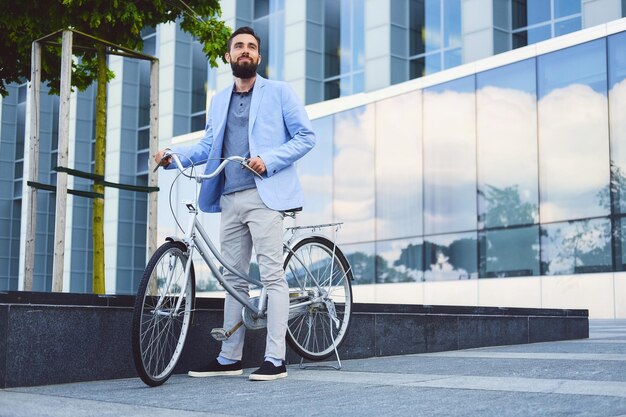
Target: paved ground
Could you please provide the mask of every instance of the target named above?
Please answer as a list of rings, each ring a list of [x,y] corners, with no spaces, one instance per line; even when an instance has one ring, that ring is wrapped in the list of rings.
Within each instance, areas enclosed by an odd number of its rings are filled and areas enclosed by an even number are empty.
[[[147,388],[138,378],[117,380],[0,390],[0,416],[32,417],[37,416],[73,417],[78,416],[290,416],[382,416],[607,416],[626,415],[626,320],[604,320],[591,322],[590,339],[586,340],[486,348],[461,351],[344,361],[342,371],[323,369],[301,369],[296,365],[289,366],[289,378],[271,382],[251,382],[246,379],[251,370],[246,370],[244,377],[227,377],[198,379],[174,375],[163,387]]]

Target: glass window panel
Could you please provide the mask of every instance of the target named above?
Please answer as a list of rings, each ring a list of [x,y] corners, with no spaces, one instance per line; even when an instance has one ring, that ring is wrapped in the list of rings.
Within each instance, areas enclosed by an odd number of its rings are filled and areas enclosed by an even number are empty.
[[[333,218],[332,207],[333,161],[333,116],[329,116],[311,121],[316,136],[316,146],[296,163],[300,181],[302,185],[305,197],[305,203],[302,212],[297,215],[296,219],[297,225],[326,224]],[[321,232],[328,231],[322,228]]]
[[[439,49],[442,47],[441,9],[441,0],[424,0],[424,27],[426,52]]]
[[[144,172],[148,170],[148,163],[149,153],[147,152],[141,152],[137,154],[137,165],[136,163],[137,172]]]
[[[422,189],[421,114],[421,91],[399,96],[376,103],[376,239],[386,239],[422,235]]]
[[[339,80],[339,84],[340,96],[343,97],[351,94],[352,90],[352,78],[348,75],[344,76],[342,76]]]
[[[340,3],[336,1],[325,1],[324,44],[324,65],[325,69],[324,74],[326,78],[338,75],[340,74],[339,62],[340,44],[340,16],[339,7]]]
[[[541,223],[604,215],[609,213],[610,209],[604,196],[608,195],[609,173],[608,117],[606,83],[606,62],[605,41],[602,39],[551,53],[538,57],[538,110],[539,130],[540,216]]]
[[[375,254],[375,243],[366,243],[364,244],[360,244],[342,245],[342,250],[350,265],[353,276],[352,285],[374,284],[375,280],[376,269]]]
[[[144,37],[148,36],[148,35],[156,33],[156,27],[146,26],[141,30],[141,36]]]
[[[363,92],[364,90],[364,73],[362,72],[360,73],[356,73],[354,74],[352,79],[353,85],[353,89],[352,93],[356,93]]]
[[[452,50],[446,51],[444,53],[444,66],[447,70],[447,68],[451,68],[462,64],[462,53],[461,49],[456,49]]]
[[[137,151],[138,150],[149,149],[149,129],[141,129],[137,131],[138,137]]]
[[[25,85],[20,85],[17,90],[18,90],[18,104],[20,103],[24,103],[26,102],[27,86],[27,85],[23,84]]]
[[[581,29],[581,20],[580,16],[575,18],[566,20],[555,23],[555,36],[564,35]]]
[[[54,150],[58,149],[58,136],[59,132],[58,128],[59,118],[59,96],[52,96],[52,126],[51,145],[50,150]]]
[[[528,26],[528,21],[526,4],[525,0],[511,0],[511,9],[512,25],[513,29],[516,29]]]
[[[423,95],[424,133],[423,159],[424,169],[424,232],[428,234],[475,230],[477,225],[476,202],[476,121],[474,83],[474,77],[470,76],[425,89]]]
[[[271,0],[271,11],[269,29],[268,47],[269,51],[268,70],[268,76],[275,80],[284,80],[284,72],[285,40],[284,31],[285,25],[284,0]]]
[[[581,13],[581,0],[554,0],[554,17],[558,19],[559,18],[575,14]]]
[[[443,5],[444,17],[444,40],[443,47],[450,47],[461,46],[462,42],[461,35],[461,9],[460,0],[445,0]]]
[[[21,198],[22,196],[22,186],[23,184],[21,180],[14,182],[14,187],[13,194],[14,198]],[[53,184],[52,181],[51,184]]]
[[[22,159],[24,155],[25,136],[26,114],[26,103],[22,102],[17,105],[16,124],[16,136],[15,141],[16,145],[15,150],[15,159]]]
[[[477,74],[477,148],[478,170],[478,209],[479,227],[497,227],[536,223],[538,219],[538,182],[536,94],[535,59],[530,59]]]
[[[488,278],[501,277],[535,276],[540,274],[539,251],[539,226],[498,230],[489,230],[480,233],[480,276]]]
[[[207,79],[208,73],[208,64],[200,43],[194,42],[192,45],[192,88],[191,95],[192,93],[191,113],[200,112],[206,110]]]
[[[270,0],[254,0],[254,18],[257,19],[268,15],[270,10]]]
[[[527,26],[533,25],[550,20],[550,0],[527,0],[523,3],[526,3],[526,13],[528,21]]]
[[[437,72],[441,70],[441,53],[437,53],[413,59],[410,62],[409,75],[411,79],[417,78]]]
[[[149,126],[150,121],[149,113],[150,109],[150,62],[142,61],[138,63],[139,73],[139,85],[138,112],[137,127]]]
[[[352,11],[352,45],[351,43],[352,66],[351,71],[353,72],[363,70],[365,62],[365,48],[364,44],[365,40],[365,31],[364,0],[353,0]]]
[[[410,55],[425,53],[425,34],[423,26],[424,18],[424,7],[423,0],[409,0],[409,51]]]
[[[526,30],[522,30],[524,31],[520,31],[513,33],[512,34],[512,49],[523,47],[529,44],[528,39],[528,34]]]
[[[527,30],[528,36],[528,44],[532,44],[537,43],[541,41],[546,40],[551,38],[551,29],[550,25],[547,25],[539,27],[530,29]]]
[[[410,55],[422,54],[422,53],[441,49],[442,45],[441,20],[441,0],[410,0],[409,5],[409,14],[410,40],[409,45],[410,51]]]
[[[611,228],[609,220],[605,218],[541,225],[541,260],[542,274],[549,275],[601,272],[611,271],[612,267],[611,250]]]
[[[615,205],[614,210],[620,213],[626,213],[626,114],[624,110],[626,106],[626,32],[608,37],[608,72],[610,89],[609,94],[610,129],[610,140],[612,181]]]
[[[143,52],[148,55],[155,56],[156,54],[156,36],[150,36],[150,37],[143,39]],[[148,28],[152,30],[151,34],[156,32],[155,28]],[[143,32],[142,30],[142,34],[143,36]]]
[[[551,5],[549,0],[512,0],[512,17],[513,29],[529,26],[548,21],[551,19]]]
[[[475,279],[478,277],[477,268],[477,244],[476,233],[463,233],[461,234],[453,234],[433,236],[428,236],[424,238],[424,244],[425,254],[424,262],[425,266],[424,281],[443,281],[469,279]]]
[[[412,239],[381,241],[376,241],[376,283],[416,282],[424,280],[423,265],[423,239]]]
[[[335,98],[338,98],[340,95],[340,79],[335,79],[330,81],[326,81],[324,84],[324,99],[327,100]]]
[[[23,162],[22,160],[15,162],[14,173],[14,180],[22,179],[23,177]]]
[[[511,23],[509,18],[510,8],[510,0],[493,0],[493,6],[494,26],[501,29],[511,29]]]
[[[269,18],[266,17],[261,19],[253,21],[252,25],[257,35],[261,40],[260,51],[261,61],[258,67],[257,72],[264,77],[268,79],[269,75],[268,64],[272,58],[270,52],[269,45],[271,41],[269,34]]]
[[[345,222],[338,236],[341,242],[351,243],[375,240],[375,199],[374,192],[375,188],[374,171],[375,109],[374,105],[368,105],[335,114],[334,131],[334,160],[333,164],[334,178],[334,212],[335,220]]]
[[[204,113],[202,113],[191,117],[191,132],[195,132],[197,131],[204,130],[205,128],[205,123],[206,117]]]
[[[340,73],[345,74],[351,71],[352,58],[351,58],[353,50],[351,49],[353,36],[351,20],[353,17],[352,2],[349,0],[340,0],[340,54],[339,52],[340,60]]]
[[[536,43],[541,41],[546,40],[551,38],[551,25],[546,25],[544,26],[536,27],[528,30],[524,30],[516,32],[512,34],[512,45],[513,49],[522,47],[527,45]]]

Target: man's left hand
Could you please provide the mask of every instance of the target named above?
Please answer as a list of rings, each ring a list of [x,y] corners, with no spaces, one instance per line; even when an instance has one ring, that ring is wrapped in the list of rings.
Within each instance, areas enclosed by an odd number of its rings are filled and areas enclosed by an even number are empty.
[[[259,174],[262,174],[266,172],[266,167],[263,161],[260,157],[256,156],[258,157],[250,158],[248,161],[248,166],[252,169]]]

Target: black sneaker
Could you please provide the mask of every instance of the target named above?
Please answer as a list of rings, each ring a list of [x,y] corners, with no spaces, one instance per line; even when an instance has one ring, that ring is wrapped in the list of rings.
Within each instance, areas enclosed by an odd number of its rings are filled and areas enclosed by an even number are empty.
[[[241,375],[243,372],[243,370],[241,361],[238,361],[233,364],[227,365],[221,365],[216,358],[206,366],[199,370],[195,371],[189,371],[188,375],[192,377],[200,377],[223,376],[228,376]]]
[[[249,380],[254,381],[268,381],[282,378],[287,377],[287,372],[286,367],[284,363],[280,366],[275,366],[272,362],[268,361],[264,361],[260,368],[249,375]]]

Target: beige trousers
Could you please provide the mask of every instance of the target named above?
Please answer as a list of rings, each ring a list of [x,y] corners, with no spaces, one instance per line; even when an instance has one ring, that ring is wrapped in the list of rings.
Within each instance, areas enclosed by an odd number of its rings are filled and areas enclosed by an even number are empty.
[[[285,335],[287,326],[289,303],[289,292],[283,269],[283,214],[265,206],[258,193],[256,187],[222,196],[220,202],[222,211],[221,218],[221,253],[225,260],[237,270],[245,274],[249,273],[251,257],[253,246],[256,253],[262,282],[266,285],[268,297],[267,318],[267,331],[265,356],[285,360]],[[246,329],[242,325],[230,338],[223,342],[220,356],[233,360],[241,360]],[[232,329],[241,319],[243,306],[227,292],[225,299],[224,316],[224,329]],[[247,298],[249,294],[249,283],[224,269],[224,279]]]

